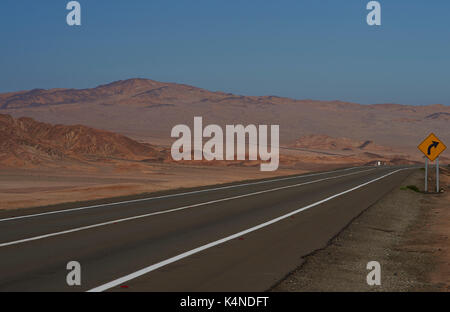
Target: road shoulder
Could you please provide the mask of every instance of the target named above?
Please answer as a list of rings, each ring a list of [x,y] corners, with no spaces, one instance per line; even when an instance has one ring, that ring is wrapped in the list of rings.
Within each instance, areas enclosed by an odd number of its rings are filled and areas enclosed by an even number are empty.
[[[444,169],[441,176],[444,193],[437,195],[418,193],[403,186],[416,185],[420,187],[423,183],[423,171],[418,170],[409,176],[402,184],[402,188],[398,187],[364,212],[337,236],[331,240],[326,247],[305,257],[302,265],[272,288],[272,291],[450,291],[449,270],[449,254],[448,241],[450,225],[449,211],[450,195],[449,191],[450,179],[449,170]],[[381,286],[368,286],[365,278],[369,272],[365,267],[369,261],[378,261],[381,265]]]

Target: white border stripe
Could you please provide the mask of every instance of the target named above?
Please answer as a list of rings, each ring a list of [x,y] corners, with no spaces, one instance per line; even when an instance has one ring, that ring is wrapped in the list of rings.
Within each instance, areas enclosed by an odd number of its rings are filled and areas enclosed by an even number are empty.
[[[192,191],[180,193],[159,196],[118,202],[75,208],[47,212],[13,217],[8,218],[0,219],[0,222],[12,221],[15,220],[29,218],[62,213],[84,210],[109,206],[140,202],[182,196],[201,193],[233,188],[262,184],[281,181],[308,177],[326,174],[343,171],[352,170],[352,169],[365,168],[363,167],[353,167],[331,171],[298,176],[275,179],[256,182],[251,182],[242,184],[227,186],[219,187],[196,191]]]
[[[174,212],[221,202],[242,198],[276,191],[320,182],[328,180],[335,179],[347,176],[358,174],[363,172],[375,170],[376,169],[367,169],[369,170],[360,171],[338,176],[334,177],[330,177],[312,181],[286,186],[240,195],[210,201],[166,210],[135,216],[100,223],[76,228],[71,229],[67,230],[33,237],[4,243],[0,243],[0,248],[4,247],[52,237],[81,231],[100,227],[123,222],[128,221],[144,218],[157,215],[170,213]]]
[[[398,172],[404,170],[411,169],[407,168],[405,169],[400,169],[392,172],[342,192],[331,196],[317,202],[291,212],[271,220],[248,229],[226,237],[207,244],[183,253],[173,257],[147,267],[130,274],[89,290],[88,292],[101,292],[112,288],[153,271],[170,264],[195,254],[205,250],[242,236],[273,224],[290,217],[291,216],[331,200],[335,198],[360,188]]]

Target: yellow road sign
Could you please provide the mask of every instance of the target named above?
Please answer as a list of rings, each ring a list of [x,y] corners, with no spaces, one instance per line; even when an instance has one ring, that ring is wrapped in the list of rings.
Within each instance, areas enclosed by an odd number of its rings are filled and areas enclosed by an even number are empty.
[[[434,161],[446,148],[445,144],[441,141],[432,133],[417,147],[424,153],[426,157],[432,161]]]

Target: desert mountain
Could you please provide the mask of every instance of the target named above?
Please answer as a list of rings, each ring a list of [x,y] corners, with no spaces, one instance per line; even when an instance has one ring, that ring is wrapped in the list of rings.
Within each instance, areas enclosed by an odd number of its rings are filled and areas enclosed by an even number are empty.
[[[22,167],[30,165],[39,165],[52,164],[59,161],[81,161],[103,159],[153,160],[162,160],[165,156],[151,145],[137,142],[122,135],[78,125],[71,126],[59,125],[53,125],[36,121],[30,118],[23,118],[15,119],[8,115],[0,114],[0,164],[15,167]]]
[[[368,140],[363,141],[359,141],[347,138],[335,138],[325,135],[308,135],[302,137],[295,141],[296,142],[289,147],[294,147],[307,149],[320,150],[352,151],[356,151],[357,152],[361,151],[386,152],[392,151],[392,149],[390,148],[377,145],[372,141]]]
[[[132,138],[151,142],[155,140],[168,144],[173,141],[170,137],[171,128],[178,123],[192,125],[194,116],[202,116],[206,124],[279,124],[281,144],[293,145],[298,138],[319,133],[332,137],[344,137],[359,143],[369,141],[420,157],[416,147],[429,132],[433,132],[445,142],[450,142],[450,106],[438,105],[416,106],[393,104],[382,104],[366,105],[337,101],[298,100],[273,96],[243,96],[220,92],[214,92],[182,84],[160,82],[144,79],[130,79],[99,86],[91,89],[66,89],[34,90],[0,94],[0,112],[17,117],[28,116],[48,123],[79,124],[123,134]]]

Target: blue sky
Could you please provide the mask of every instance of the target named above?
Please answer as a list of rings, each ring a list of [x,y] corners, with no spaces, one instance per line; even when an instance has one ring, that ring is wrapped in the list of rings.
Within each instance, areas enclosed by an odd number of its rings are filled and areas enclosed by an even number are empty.
[[[183,1],[161,0],[80,0],[82,8],[82,27],[69,27],[66,23],[66,0],[1,0],[0,8],[0,92],[39,88],[87,88],[121,79],[140,77],[163,81],[186,83],[208,89],[248,95],[273,95],[324,100],[344,100],[362,103],[441,104],[450,105],[450,0],[382,0],[382,27],[369,27],[366,22],[368,0],[258,0],[189,0]]]

